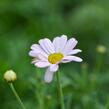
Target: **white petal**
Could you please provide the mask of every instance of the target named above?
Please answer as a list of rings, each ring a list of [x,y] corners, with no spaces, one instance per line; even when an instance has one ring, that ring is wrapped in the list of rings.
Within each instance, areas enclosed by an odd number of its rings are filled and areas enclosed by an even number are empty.
[[[47,54],[50,54],[55,52],[54,46],[51,41],[47,38],[39,40],[39,43],[40,45]]]
[[[67,36],[66,35],[62,35],[60,38],[60,44],[61,48],[60,52],[62,52],[63,51],[65,46],[67,42]]]
[[[40,46],[41,45],[35,44],[34,43],[31,47],[32,50],[29,52],[29,55],[33,57],[38,57],[36,56],[40,54],[47,58],[48,56]]]
[[[73,49],[75,50],[71,50],[67,55],[72,55],[76,54],[80,52],[82,52],[82,50],[78,49]]]
[[[55,48],[55,51],[58,52],[60,51],[60,37],[56,37],[55,39],[54,37],[53,44]]]
[[[29,52],[29,55],[35,58],[40,60],[47,61],[48,59],[47,58],[49,57],[45,54],[40,52],[41,53],[37,53],[34,49],[34,52],[33,50]]]
[[[82,59],[78,57],[74,56],[65,56],[61,62],[63,63],[67,63],[73,61],[78,62],[82,62]]]
[[[49,66],[51,64],[49,62],[41,61],[37,62],[36,61],[35,66],[36,66],[40,68],[44,68]]]
[[[32,50],[38,53],[43,52],[44,52],[40,45],[36,44],[33,44],[31,47]]]
[[[46,46],[47,48],[50,53],[54,53],[55,51],[53,43],[47,38],[45,38]]]
[[[44,80],[46,83],[50,83],[51,82],[53,78],[54,72],[51,72],[49,68],[48,67],[45,73]]]
[[[36,48],[39,52],[41,48],[40,49],[40,45],[36,44],[33,44],[31,47],[32,50],[36,50]]]
[[[48,56],[46,56],[43,54],[40,53],[37,55],[39,59],[40,60],[48,61]]]
[[[39,59],[38,58],[34,58],[31,63],[34,64],[37,62],[39,62]]]
[[[32,50],[29,52],[29,55],[33,57],[37,57],[37,52],[36,52]]]
[[[58,37],[54,38],[53,42],[55,49],[56,52],[62,52],[66,44],[67,40],[67,36],[65,35],[60,36],[62,37]]]
[[[50,66],[50,71],[55,72],[58,70],[59,66],[57,64],[53,64],[51,65]]]
[[[67,41],[69,42],[67,42],[63,52],[66,56],[72,49],[75,49],[73,48],[77,45],[78,41],[74,38],[72,38]]]

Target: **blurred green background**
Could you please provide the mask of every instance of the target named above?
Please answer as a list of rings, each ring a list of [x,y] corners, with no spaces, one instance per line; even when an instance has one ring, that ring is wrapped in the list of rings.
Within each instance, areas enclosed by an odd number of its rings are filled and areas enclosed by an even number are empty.
[[[61,65],[61,76],[64,95],[66,109],[109,109],[108,104],[109,106],[109,44],[109,0],[0,0],[0,109],[21,109],[8,84],[3,78],[5,71],[9,69],[13,69],[17,74],[18,79],[14,84],[16,89],[25,105],[29,109],[60,109],[59,104],[59,100],[57,90],[56,78],[54,78],[53,82],[49,84],[44,84],[43,79],[44,74],[45,70],[41,70],[34,67],[31,63],[31,59],[28,54],[30,47],[33,43],[37,43],[39,39],[46,37],[53,39],[53,37],[64,34],[68,35],[70,39],[70,37],[75,37],[79,42],[77,47],[84,51],[78,55],[85,61],[82,63],[72,63]],[[103,45],[107,51],[104,53],[100,53],[98,49],[96,49],[99,45]]]

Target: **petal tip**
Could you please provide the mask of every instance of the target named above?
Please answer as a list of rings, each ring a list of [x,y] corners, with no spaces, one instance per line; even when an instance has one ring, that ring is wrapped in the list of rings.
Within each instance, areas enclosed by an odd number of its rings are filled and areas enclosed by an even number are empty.
[[[82,50],[79,50],[79,52],[82,52]]]
[[[32,56],[32,51],[31,51],[27,54],[30,56]]]
[[[78,62],[82,62],[84,60],[80,58],[80,61]]]
[[[48,75],[44,76],[44,81],[45,83],[49,83],[53,81],[51,80],[54,79],[48,76],[50,75],[46,76]]]
[[[62,37],[66,37],[68,36],[64,34],[62,35],[60,36]]]

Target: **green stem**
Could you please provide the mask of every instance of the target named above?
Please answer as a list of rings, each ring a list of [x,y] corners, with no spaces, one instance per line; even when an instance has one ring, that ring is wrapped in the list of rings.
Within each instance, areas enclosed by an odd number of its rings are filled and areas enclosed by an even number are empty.
[[[42,83],[40,77],[41,79],[41,73],[40,69],[37,69],[37,71],[36,76],[38,84],[37,83],[37,86],[35,82],[36,90],[37,90],[36,93],[36,97],[39,104],[39,109],[44,109],[44,100],[43,95],[44,97],[43,92],[43,87],[44,87]]]
[[[57,77],[58,89],[60,97],[60,101],[61,109],[65,109],[64,104],[64,99],[63,95],[62,88],[60,81],[60,72],[58,71],[57,73]]]
[[[9,85],[11,89],[15,96],[22,108],[22,109],[26,109],[24,105],[16,91],[14,87],[13,83],[9,83]]]
[[[39,103],[39,109],[44,109],[42,98],[41,94],[39,94],[41,93],[37,94],[37,98]]]

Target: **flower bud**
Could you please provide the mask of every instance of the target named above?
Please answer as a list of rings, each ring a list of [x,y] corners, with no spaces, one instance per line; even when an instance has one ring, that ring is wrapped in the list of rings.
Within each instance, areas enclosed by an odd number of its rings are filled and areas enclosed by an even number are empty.
[[[12,82],[16,80],[17,78],[16,74],[13,70],[10,70],[6,71],[4,75],[4,79],[8,82]]]
[[[46,97],[49,101],[50,99],[51,101],[52,97],[51,95],[47,95]]]
[[[106,47],[102,45],[98,45],[96,49],[97,51],[98,52],[102,54],[106,53]]]

